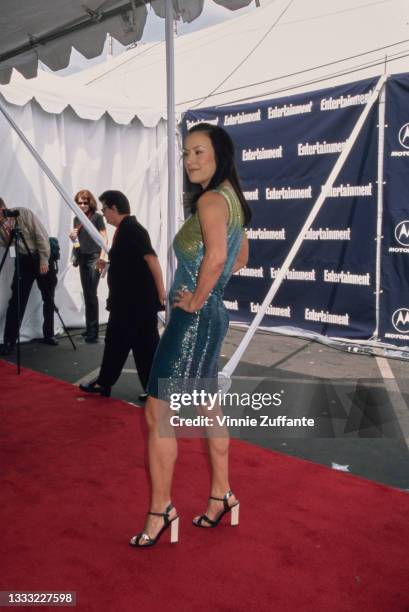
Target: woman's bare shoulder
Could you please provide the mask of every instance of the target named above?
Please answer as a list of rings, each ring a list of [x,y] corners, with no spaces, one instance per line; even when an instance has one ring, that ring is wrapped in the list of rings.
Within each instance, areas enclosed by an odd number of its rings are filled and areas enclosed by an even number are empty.
[[[209,208],[216,209],[218,208],[223,209],[227,209],[227,204],[225,194],[220,193],[224,186],[222,184],[218,189],[214,190],[206,191],[199,199],[197,204],[199,209]]]

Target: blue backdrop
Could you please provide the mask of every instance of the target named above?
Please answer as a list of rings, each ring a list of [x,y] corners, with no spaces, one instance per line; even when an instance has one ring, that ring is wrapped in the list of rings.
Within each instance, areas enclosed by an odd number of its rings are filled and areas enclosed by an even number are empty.
[[[233,277],[226,290],[225,299],[231,320],[250,323],[292,245],[378,80],[376,78],[310,93],[244,105],[189,111],[184,118],[184,131],[200,120],[216,123],[227,130],[235,141],[238,170],[247,199],[253,209],[253,219],[248,234],[250,242],[250,258],[247,268]],[[267,327],[292,326],[329,336],[356,339],[371,339],[376,329],[376,239],[377,215],[378,104],[375,104],[328,198],[325,202],[262,322]],[[408,258],[409,254],[409,172],[409,76],[402,75],[387,82],[387,117],[384,197],[381,292],[380,338],[394,344],[405,344],[409,328]]]

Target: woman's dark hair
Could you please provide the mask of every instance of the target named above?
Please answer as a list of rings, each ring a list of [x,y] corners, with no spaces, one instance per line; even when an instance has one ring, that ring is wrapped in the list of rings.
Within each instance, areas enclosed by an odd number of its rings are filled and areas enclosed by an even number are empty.
[[[121,191],[115,190],[107,190],[98,197],[101,203],[109,208],[111,208],[115,205],[119,214],[130,214],[131,211],[130,206],[128,199]]]
[[[74,199],[77,204],[79,203],[79,199],[86,200],[90,210],[90,215],[92,215],[97,209],[97,204],[96,200],[93,195],[89,190],[85,189],[81,190],[75,195]]]
[[[212,143],[215,155],[216,163],[216,170],[208,186],[204,190],[200,187],[190,182],[186,175],[186,181],[187,191],[190,195],[191,211],[195,212],[198,200],[203,193],[210,190],[216,189],[223,181],[228,180],[234,189],[243,209],[244,219],[244,225],[246,226],[250,223],[252,214],[249,206],[244,196],[240,183],[235,163],[234,143],[228,133],[223,128],[207,123],[199,123],[194,126],[188,131],[188,135],[197,132],[205,132],[209,137]]]

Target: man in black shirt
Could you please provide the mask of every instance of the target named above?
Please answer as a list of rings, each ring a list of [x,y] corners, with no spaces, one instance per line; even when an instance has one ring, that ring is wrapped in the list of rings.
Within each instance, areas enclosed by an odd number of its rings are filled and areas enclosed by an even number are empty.
[[[84,391],[109,396],[113,385],[118,380],[130,350],[132,350],[136,367],[142,386],[146,389],[153,358],[159,339],[157,324],[157,312],[164,307],[166,296],[160,264],[151,244],[148,232],[130,213],[129,203],[125,195],[118,191],[111,190],[103,193],[100,197],[103,212],[107,222],[117,228],[109,254],[108,281],[109,294],[107,302],[107,309],[110,313],[106,333],[103,359],[98,378],[93,382],[79,386]],[[99,266],[104,267],[105,263],[101,261]],[[145,399],[144,393],[139,399]]]

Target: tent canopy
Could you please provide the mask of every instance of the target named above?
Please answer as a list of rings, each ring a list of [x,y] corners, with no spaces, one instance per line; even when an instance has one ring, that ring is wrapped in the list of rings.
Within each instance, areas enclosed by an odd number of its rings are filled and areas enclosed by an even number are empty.
[[[68,64],[72,46],[89,58],[101,55],[107,32],[123,44],[137,42],[142,36],[147,16],[147,2],[143,0],[85,0],[27,0],[18,3],[14,0],[3,0],[1,8],[0,27],[2,34],[0,41],[0,82],[7,83],[10,78],[12,68],[16,67],[27,78],[36,76],[39,59],[53,70],[64,68]],[[203,9],[204,0],[173,0],[175,16],[181,17],[185,21],[190,22],[200,15]],[[219,4],[233,10],[244,7],[253,0],[214,0]],[[165,17],[165,0],[152,0],[151,5],[157,15]]]
[[[307,7],[304,0],[276,0],[269,5],[223,23],[175,39],[176,91],[176,107],[178,111],[258,99],[280,97],[379,75],[387,68],[389,73],[409,72],[409,6],[406,0],[329,0],[310,0]],[[165,42],[142,44],[96,66],[65,78],[39,71],[39,77],[27,82],[15,71],[9,86],[0,87],[0,92],[11,104],[24,105],[33,97],[46,112],[59,113],[69,104],[82,119],[99,119],[106,111],[118,124],[127,124],[137,116],[146,128],[155,125],[166,116],[166,77]],[[187,21],[193,19],[205,0],[184,2],[178,1],[177,8]],[[162,16],[164,7],[163,0],[150,3],[154,10]],[[241,8],[248,0],[231,2],[222,0],[232,8]]]
[[[155,127],[165,115],[164,110],[144,107],[131,101],[121,94],[114,91],[106,91],[102,96],[78,83],[73,82],[69,79],[47,72],[39,71],[38,76],[32,79],[26,79],[14,69],[9,85],[0,85],[0,93],[8,103],[18,106],[24,106],[32,100],[36,101],[44,111],[54,114],[60,114],[70,106],[80,118],[95,121],[101,119],[106,112],[117,124],[126,125],[132,122],[136,117],[146,127]]]
[[[194,108],[213,106],[257,99],[279,97],[367,78],[384,73],[386,60],[388,73],[409,72],[409,3],[405,0],[308,0],[295,0],[289,5],[288,0],[276,0],[269,5],[223,23],[175,39],[175,77],[176,109],[181,112]],[[110,61],[69,77],[72,82],[81,83],[102,96],[113,90],[121,93],[129,100],[147,106],[166,108],[166,86],[165,45],[158,43],[131,49]]]

